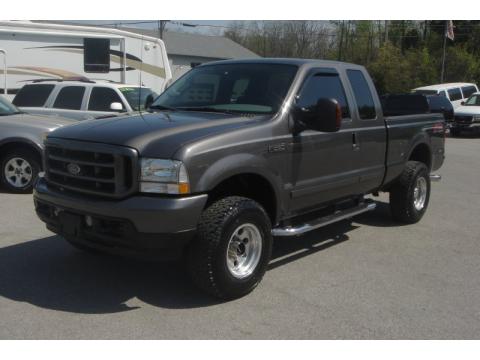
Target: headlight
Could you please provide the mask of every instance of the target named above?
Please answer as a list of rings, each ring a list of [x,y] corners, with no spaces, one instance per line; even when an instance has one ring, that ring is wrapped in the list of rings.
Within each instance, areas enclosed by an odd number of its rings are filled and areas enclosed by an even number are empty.
[[[141,161],[140,186],[140,191],[150,193],[177,194],[186,194],[190,193],[190,187],[187,172],[185,166],[181,161],[173,160],[142,158]]]

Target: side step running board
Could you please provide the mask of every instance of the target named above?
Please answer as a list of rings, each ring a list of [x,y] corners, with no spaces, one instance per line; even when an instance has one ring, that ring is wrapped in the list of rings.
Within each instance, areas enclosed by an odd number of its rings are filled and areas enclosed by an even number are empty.
[[[353,217],[362,213],[370,211],[375,209],[376,203],[370,200],[367,200],[352,208],[347,209],[338,211],[333,214],[325,216],[307,223],[302,224],[295,227],[276,228],[272,229],[272,236],[294,236],[302,234],[310,231],[330,224],[336,222]]]
[[[430,174],[430,181],[433,182],[437,182],[441,181],[442,178],[441,175],[434,174]]]

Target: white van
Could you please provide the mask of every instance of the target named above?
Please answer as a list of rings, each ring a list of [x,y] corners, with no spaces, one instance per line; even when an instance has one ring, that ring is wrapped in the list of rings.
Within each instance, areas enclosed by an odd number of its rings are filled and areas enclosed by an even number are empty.
[[[472,83],[443,83],[445,84],[440,84],[421,87],[416,88],[412,90],[412,93],[418,94],[429,95],[439,95],[447,97],[451,102],[454,108],[460,106],[462,102],[469,98],[472,94],[479,91],[477,85]]]

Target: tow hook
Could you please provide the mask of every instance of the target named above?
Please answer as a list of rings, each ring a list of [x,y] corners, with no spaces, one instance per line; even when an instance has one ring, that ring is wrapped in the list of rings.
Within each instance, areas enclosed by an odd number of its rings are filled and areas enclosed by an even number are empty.
[[[438,182],[442,179],[441,175],[434,174],[430,174],[430,178],[431,182]]]

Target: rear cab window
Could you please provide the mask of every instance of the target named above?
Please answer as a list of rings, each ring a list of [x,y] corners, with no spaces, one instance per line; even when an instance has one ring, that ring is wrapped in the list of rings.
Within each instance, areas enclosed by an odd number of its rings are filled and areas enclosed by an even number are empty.
[[[91,91],[90,96],[88,107],[88,110],[94,111],[111,112],[115,112],[115,110],[111,110],[111,103],[118,103],[122,104],[123,109],[125,109],[125,105],[122,101],[119,94],[115,90],[111,88],[103,87],[93,87]]]
[[[350,82],[354,95],[355,100],[357,104],[357,107],[360,118],[365,120],[374,119],[376,118],[376,111],[374,102],[372,94],[369,86],[362,72],[359,70],[347,69],[347,76]]]
[[[26,85],[19,90],[12,102],[15,105],[19,107],[43,107],[45,104],[55,86],[56,85],[50,84],[32,84],[30,85]]]
[[[61,88],[58,94],[54,103],[53,108],[73,110],[80,110],[85,92],[85,87],[81,86],[66,86]]]

